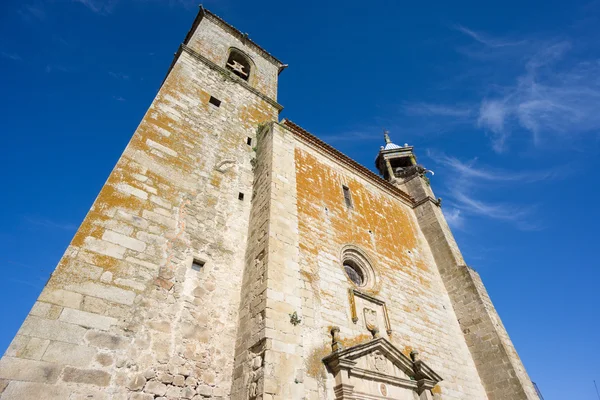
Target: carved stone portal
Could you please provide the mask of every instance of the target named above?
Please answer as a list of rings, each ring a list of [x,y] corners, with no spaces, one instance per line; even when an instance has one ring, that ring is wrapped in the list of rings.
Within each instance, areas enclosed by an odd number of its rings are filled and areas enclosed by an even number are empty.
[[[413,360],[407,357],[385,338],[379,337],[367,342],[346,349],[334,351],[322,360],[335,379],[335,400],[362,400],[384,398],[396,400],[428,400],[433,398],[431,390],[442,378],[417,357]]]

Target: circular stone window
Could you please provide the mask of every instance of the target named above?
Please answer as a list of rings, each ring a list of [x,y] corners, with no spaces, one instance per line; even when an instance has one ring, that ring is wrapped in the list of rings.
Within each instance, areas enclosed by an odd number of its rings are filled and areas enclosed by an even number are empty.
[[[344,267],[346,274],[352,282],[358,286],[362,286],[364,283],[364,275],[360,267],[353,262],[349,260],[344,263]]]
[[[362,288],[374,286],[375,281],[375,274],[370,262],[363,251],[354,246],[345,246],[342,250],[341,257],[342,265],[348,279],[355,285]]]

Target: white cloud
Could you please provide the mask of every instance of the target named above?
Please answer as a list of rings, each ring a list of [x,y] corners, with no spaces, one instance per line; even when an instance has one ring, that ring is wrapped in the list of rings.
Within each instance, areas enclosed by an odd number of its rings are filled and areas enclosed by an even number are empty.
[[[455,28],[474,41],[473,45],[461,52],[468,55],[471,68],[464,71],[469,77],[469,88],[480,96],[460,104],[444,104],[416,103],[403,106],[405,114],[423,118],[423,124],[430,124],[436,119],[445,126],[470,125],[483,130],[490,138],[492,148],[500,154],[510,147],[511,138],[523,133],[529,136],[533,145],[538,147],[566,140],[577,140],[589,133],[598,133],[600,129],[600,60],[587,55],[593,52],[581,52],[582,44],[578,43],[578,53],[574,54],[572,41],[549,39],[543,40],[530,38],[521,40],[498,38],[474,31],[461,25]],[[458,92],[464,90],[465,82],[461,82]]]
[[[427,155],[437,163],[444,166],[452,171],[453,176],[460,176],[461,180],[465,178],[471,181],[475,180],[491,182],[531,183],[556,179],[561,179],[571,173],[571,167],[563,167],[544,170],[520,171],[510,171],[481,166],[477,165],[477,158],[468,162],[464,162],[454,157],[448,156],[442,153],[432,151],[428,151]]]
[[[118,72],[109,71],[108,74],[110,76],[113,78],[120,80],[129,80],[130,77],[124,73]]]
[[[477,121],[477,126],[489,129],[493,134],[493,147],[496,152],[502,152],[505,148],[505,144],[508,133],[505,129],[505,120],[508,114],[508,111],[504,102],[496,100],[483,100],[481,104]]]
[[[468,117],[472,114],[472,110],[467,106],[456,106],[439,104],[423,103],[416,103],[414,104],[407,104],[403,107],[406,114],[420,116],[435,116],[458,117]]]
[[[4,58],[9,59],[13,61],[22,61],[22,59],[18,54],[12,53],[0,52],[0,56],[1,56]]]
[[[485,201],[485,191],[491,189],[494,193],[498,192],[499,185],[509,185],[513,190],[522,185],[565,178],[572,173],[572,169],[567,167],[545,170],[511,171],[482,166],[478,165],[478,159],[464,162],[454,157],[428,150],[428,156],[437,164],[449,172],[449,177],[445,179],[446,193],[449,199],[443,210],[450,227],[461,229],[465,226],[468,217],[481,217],[510,223],[522,230],[539,230],[541,226],[535,216],[535,205],[521,205],[513,202],[493,201]]]
[[[105,15],[110,14],[113,10],[118,0],[73,0],[74,2],[81,3],[93,12],[101,15]]]
[[[462,229],[465,223],[465,219],[460,210],[456,208],[448,207],[444,207],[442,210],[446,220],[450,227],[456,229]]]
[[[454,28],[475,40],[480,43],[486,46],[494,48],[503,47],[518,46],[527,42],[525,40],[515,41],[500,40],[495,38],[490,37],[484,34],[476,32],[470,29],[460,25],[458,25]]]
[[[42,227],[52,229],[62,230],[73,231],[77,229],[76,225],[70,223],[66,223],[56,222],[46,218],[40,218],[28,216],[24,219],[28,224]]]

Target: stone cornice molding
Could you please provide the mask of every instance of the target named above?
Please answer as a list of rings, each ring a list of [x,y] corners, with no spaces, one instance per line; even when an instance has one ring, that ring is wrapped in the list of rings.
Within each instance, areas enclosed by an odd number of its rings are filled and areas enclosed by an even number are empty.
[[[416,208],[428,202],[430,202],[439,207],[441,207],[440,201],[430,196],[426,196],[426,197],[414,203],[413,208]]]
[[[415,207],[413,198],[403,191],[381,178],[365,167],[339,151],[316,137],[299,126],[285,118],[279,125],[285,128],[292,133],[304,143],[315,149],[319,150],[333,160],[349,168],[379,188],[392,195],[411,207]]]

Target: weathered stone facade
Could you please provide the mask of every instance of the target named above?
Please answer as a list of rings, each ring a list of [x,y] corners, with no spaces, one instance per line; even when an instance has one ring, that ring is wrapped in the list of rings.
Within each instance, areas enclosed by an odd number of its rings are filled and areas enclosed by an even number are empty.
[[[278,123],[277,77],[285,65],[213,14],[201,9],[156,97],[56,269],[0,363],[0,399],[10,399],[334,399],[537,399],[532,385],[478,275],[464,262],[420,166],[394,173],[390,158],[412,156],[412,149],[393,147],[380,151],[384,180],[287,120]]]

